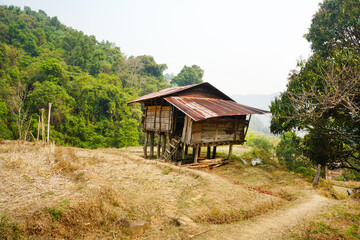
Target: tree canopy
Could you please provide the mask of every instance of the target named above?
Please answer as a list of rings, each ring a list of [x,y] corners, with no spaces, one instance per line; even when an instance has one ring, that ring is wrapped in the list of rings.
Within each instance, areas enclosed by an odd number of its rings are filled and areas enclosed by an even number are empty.
[[[204,72],[200,67],[196,65],[192,65],[191,67],[185,66],[183,68],[178,75],[172,78],[171,82],[172,84],[176,84],[178,86],[184,86],[199,83],[203,82],[202,77],[203,79]]]
[[[319,11],[314,15],[310,29],[308,34],[306,34],[306,38],[311,44],[313,51],[327,57],[335,49],[341,50],[350,49],[360,50],[360,23],[359,19],[360,13],[360,2],[357,0],[325,0],[320,6]]]
[[[51,138],[57,143],[89,148],[104,147],[120,147],[138,144],[142,134],[140,130],[141,109],[137,103],[129,106],[125,103],[141,95],[171,86],[162,74],[167,68],[166,64],[158,64],[152,56],[125,57],[118,47],[113,43],[106,41],[99,42],[95,37],[86,35],[82,32],[63,25],[56,17],[49,17],[42,9],[37,12],[25,7],[23,11],[19,7],[9,6],[0,6],[0,138],[15,139],[25,139],[27,126],[31,126],[26,139],[36,138],[39,109],[43,108],[47,111],[48,103],[52,102],[51,127]]]
[[[359,25],[358,21],[360,5],[360,1],[349,1],[327,0],[320,5],[320,9],[314,16],[310,30],[306,37],[311,42],[314,53],[309,59],[299,62],[297,70],[291,72],[286,91],[273,101],[270,108],[272,113],[271,131],[278,134],[297,129],[309,132],[304,139],[303,150],[305,155],[310,158],[313,162],[334,168],[343,167],[360,171],[360,84]]]

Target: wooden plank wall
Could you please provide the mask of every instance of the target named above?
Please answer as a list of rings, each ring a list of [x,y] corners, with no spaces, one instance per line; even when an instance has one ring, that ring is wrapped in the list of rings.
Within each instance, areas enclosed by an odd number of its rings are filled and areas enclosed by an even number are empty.
[[[247,121],[239,119],[209,119],[204,121],[198,122],[192,122],[192,132],[191,137],[190,144],[203,143],[220,142],[243,141],[245,136],[244,135],[244,131],[246,124],[247,126]]]
[[[191,135],[192,131],[192,122],[193,122],[190,117],[186,116],[185,115],[185,119],[184,126],[182,136],[182,142],[189,144],[191,140],[192,134]]]
[[[159,105],[155,106],[147,106],[145,112],[144,130],[148,131],[163,132],[167,132],[171,130],[172,116],[172,110],[170,106],[162,106]]]

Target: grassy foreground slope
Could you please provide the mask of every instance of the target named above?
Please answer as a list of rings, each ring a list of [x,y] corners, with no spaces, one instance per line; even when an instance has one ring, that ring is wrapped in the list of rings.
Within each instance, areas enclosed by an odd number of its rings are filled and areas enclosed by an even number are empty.
[[[149,223],[149,227],[141,237],[145,239],[175,239],[186,238],[197,231],[197,225],[212,223],[229,223],[262,214],[284,203],[282,198],[263,193],[238,184],[215,174],[192,170],[142,158],[130,153],[125,149],[107,149],[89,150],[56,146],[42,146],[32,143],[13,141],[3,141],[0,145],[0,199],[1,233],[5,238],[30,237],[37,239],[60,238],[101,238],[130,238],[136,235],[127,226],[136,221],[145,221]]]

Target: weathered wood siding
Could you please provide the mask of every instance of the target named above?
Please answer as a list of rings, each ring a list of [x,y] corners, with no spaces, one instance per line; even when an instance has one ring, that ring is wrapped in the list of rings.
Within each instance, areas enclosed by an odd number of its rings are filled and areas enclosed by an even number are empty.
[[[159,106],[147,106],[145,110],[145,113],[144,128],[146,131],[167,132],[171,130],[172,122],[172,117],[173,115],[171,106],[163,106],[157,105]]]
[[[228,144],[232,142],[236,142],[236,143],[244,141],[245,134],[244,131],[248,125],[248,121],[239,119],[224,119],[218,118],[214,119],[210,119],[203,121],[197,122],[193,122],[189,117],[185,122],[184,126],[183,135],[183,141],[188,144],[192,145],[196,144],[211,143],[223,143],[227,142]]]
[[[193,122],[190,117],[186,116],[185,117],[185,118],[183,130],[182,137],[182,141],[186,143],[190,143],[192,135],[192,122]]]

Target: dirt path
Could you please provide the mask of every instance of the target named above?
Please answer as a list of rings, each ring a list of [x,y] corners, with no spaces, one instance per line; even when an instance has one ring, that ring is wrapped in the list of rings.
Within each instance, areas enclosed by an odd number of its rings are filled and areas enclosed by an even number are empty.
[[[295,205],[285,209],[277,210],[248,221],[235,224],[221,225],[215,225],[211,226],[212,230],[204,234],[201,234],[193,239],[280,239],[283,233],[285,233],[291,228],[305,221],[309,221],[325,207],[331,204],[334,204],[335,200],[329,199],[314,193],[305,200]]]

